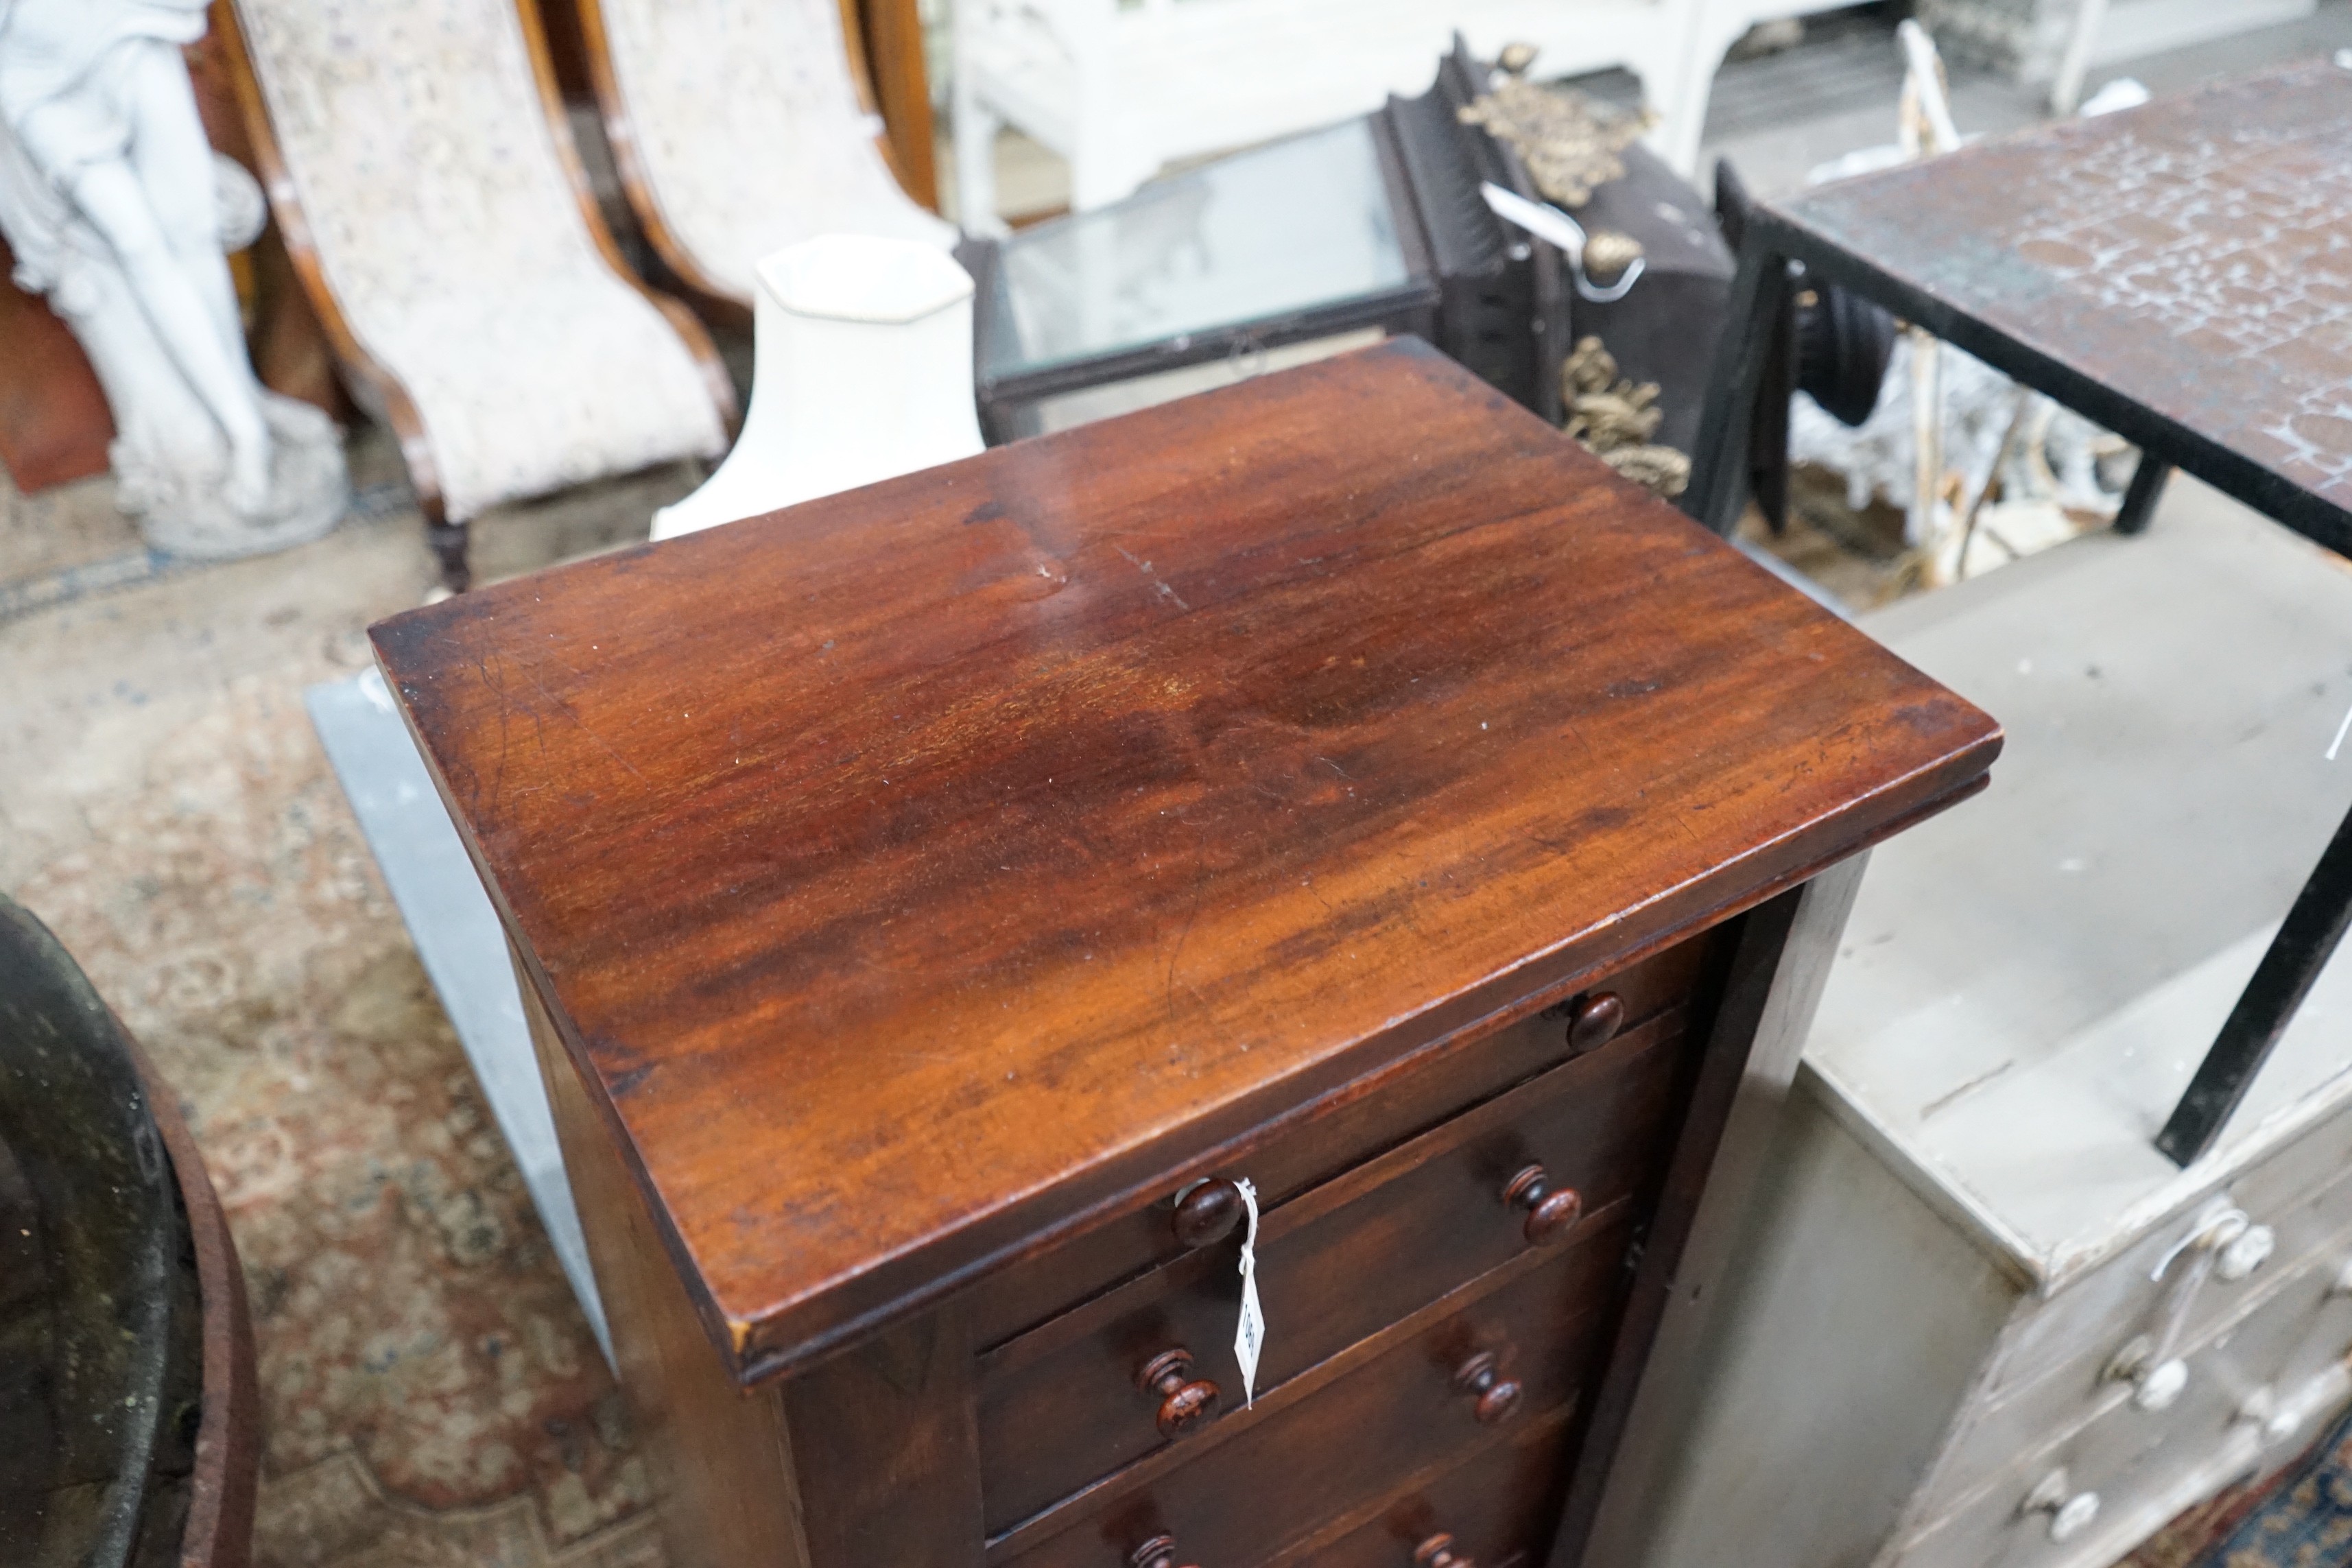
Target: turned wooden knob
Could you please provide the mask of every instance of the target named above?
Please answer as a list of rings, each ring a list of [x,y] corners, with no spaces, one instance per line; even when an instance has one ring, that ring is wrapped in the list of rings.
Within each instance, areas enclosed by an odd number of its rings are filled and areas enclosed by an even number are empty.
[[[1137,1383],[1146,1393],[1158,1395],[1161,1401],[1155,1419],[1161,1436],[1172,1439],[1196,1428],[1213,1415],[1220,1394],[1215,1384],[1190,1378],[1194,1361],[1189,1352],[1178,1347],[1155,1355],[1138,1373]]]
[[[1491,1425],[1508,1417],[1518,1406],[1522,1392],[1520,1384],[1501,1375],[1499,1360],[1494,1352],[1479,1352],[1465,1361],[1454,1374],[1453,1386],[1459,1394],[1475,1399],[1473,1413],[1478,1423]]]
[[[1176,1237],[1185,1247],[1197,1249],[1222,1239],[1232,1233],[1245,1211],[1240,1189],[1232,1180],[1214,1178],[1196,1183],[1179,1195],[1174,1205],[1173,1227]]]
[[[1572,1188],[1554,1188],[1542,1164],[1529,1164],[1512,1176],[1503,1194],[1506,1204],[1528,1212],[1523,1232],[1529,1244],[1543,1245],[1558,1238],[1574,1226],[1582,1212],[1581,1195]]]
[[[1176,1544],[1172,1535],[1161,1533],[1145,1542],[1131,1553],[1128,1561],[1131,1568],[1177,1568]]]
[[[1617,993],[1605,991],[1579,997],[1570,1004],[1567,1043],[1572,1054],[1582,1055],[1610,1042],[1622,1026],[1625,1011],[1623,1000]]]
[[[1454,1553],[1454,1539],[1449,1533],[1440,1532],[1432,1535],[1421,1542],[1414,1551],[1413,1559],[1418,1568],[1476,1568],[1472,1559]]]

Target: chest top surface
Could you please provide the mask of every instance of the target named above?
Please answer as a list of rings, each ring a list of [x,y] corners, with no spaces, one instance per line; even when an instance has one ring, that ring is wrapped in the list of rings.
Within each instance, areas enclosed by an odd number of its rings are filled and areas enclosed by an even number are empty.
[[[2054,124],[1977,143],[1939,158],[1836,183],[1792,200],[1784,215],[1908,286],[1976,318],[2053,362],[2249,458],[2342,512],[2352,510],[2352,73],[2326,61],[2221,82],[2123,112]]]
[[[1994,723],[1429,350],[1400,342],[746,521],[478,591],[379,625],[377,652],[552,1017],[642,1180],[715,1339],[745,1376],[874,1321],[1292,1105],[1504,1005],[1754,901],[1979,783],[2000,743]]]

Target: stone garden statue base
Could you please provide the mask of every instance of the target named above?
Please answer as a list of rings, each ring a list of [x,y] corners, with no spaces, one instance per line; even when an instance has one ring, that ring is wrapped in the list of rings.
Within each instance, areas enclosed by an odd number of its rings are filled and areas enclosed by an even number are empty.
[[[16,258],[16,283],[46,297],[82,345],[106,394],[118,433],[110,449],[122,510],[136,519],[152,547],[175,554],[220,559],[278,549],[329,531],[344,512],[349,487],[338,432],[323,413],[263,390],[252,370],[225,250],[250,244],[266,223],[266,205],[251,175],[211,152],[180,49],[205,31],[204,0],[6,0],[0,4],[0,226]]]

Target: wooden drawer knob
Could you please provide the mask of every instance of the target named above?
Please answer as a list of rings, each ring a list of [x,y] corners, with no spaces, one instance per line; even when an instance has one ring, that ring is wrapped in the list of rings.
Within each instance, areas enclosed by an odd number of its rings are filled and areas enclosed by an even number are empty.
[[[1554,1188],[1542,1164],[1529,1164],[1512,1176],[1503,1194],[1507,1205],[1527,1211],[1524,1233],[1528,1243],[1541,1245],[1556,1240],[1574,1226],[1582,1212],[1581,1195],[1573,1188]]]
[[[1622,999],[1617,993],[1605,991],[1579,997],[1569,1005],[1568,1045],[1572,1054],[1582,1055],[1607,1044],[1622,1027],[1626,1011]]]
[[[1131,1568],[1178,1568],[1175,1541],[1171,1535],[1161,1533],[1145,1542],[1131,1553],[1128,1561]]]
[[[1186,1247],[1197,1249],[1230,1236],[1245,1211],[1239,1186],[1228,1179],[1213,1178],[1194,1184],[1180,1194],[1174,1205],[1173,1228],[1178,1241]]]
[[[1432,1535],[1421,1542],[1414,1551],[1413,1560],[1418,1568],[1476,1568],[1473,1561],[1454,1552],[1454,1539],[1449,1533],[1440,1532]]]
[[[1155,1355],[1138,1373],[1137,1384],[1148,1394],[1158,1395],[1161,1401],[1155,1417],[1161,1436],[1172,1439],[1197,1428],[1214,1414],[1220,1395],[1215,1384],[1190,1377],[1194,1360],[1189,1352],[1178,1347]]]
[[[1501,1377],[1499,1359],[1493,1352],[1479,1352],[1464,1362],[1453,1376],[1453,1386],[1458,1394],[1475,1400],[1473,1413],[1478,1423],[1491,1425],[1508,1417],[1519,1405],[1522,1390],[1518,1383]]]

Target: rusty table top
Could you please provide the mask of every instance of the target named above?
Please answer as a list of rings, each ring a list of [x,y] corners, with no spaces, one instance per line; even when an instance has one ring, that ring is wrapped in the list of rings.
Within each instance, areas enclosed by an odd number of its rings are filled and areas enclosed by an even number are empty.
[[[1770,207],[1801,258],[2133,439],[2322,542],[2352,554],[2352,71],[2318,61],[2237,79],[2130,110],[1986,141],[1943,157],[1844,181]]]

